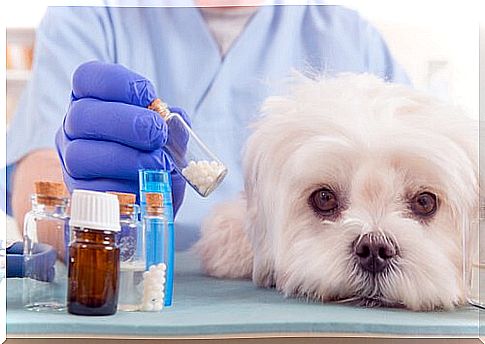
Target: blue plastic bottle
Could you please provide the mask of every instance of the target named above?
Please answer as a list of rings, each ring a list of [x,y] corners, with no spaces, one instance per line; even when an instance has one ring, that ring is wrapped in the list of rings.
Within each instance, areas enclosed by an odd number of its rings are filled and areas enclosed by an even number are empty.
[[[165,296],[164,303],[166,307],[172,305],[173,291],[174,257],[174,230],[173,213],[171,179],[170,175],[167,171],[161,170],[143,170],[139,170],[140,198],[141,214],[143,219],[147,215],[146,198],[146,193],[158,193],[162,194],[163,200],[163,215],[167,221],[148,221],[149,225],[145,230],[146,240],[146,266],[147,270],[151,265],[162,263],[166,264],[167,268],[166,273]]]

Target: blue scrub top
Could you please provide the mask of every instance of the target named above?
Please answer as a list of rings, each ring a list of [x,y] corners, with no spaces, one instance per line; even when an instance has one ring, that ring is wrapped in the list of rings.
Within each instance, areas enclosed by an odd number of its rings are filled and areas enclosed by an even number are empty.
[[[54,148],[54,137],[68,106],[73,71],[82,63],[93,59],[122,64],[153,81],[160,97],[170,105],[184,108],[191,117],[193,128],[201,138],[228,167],[229,173],[224,183],[207,199],[200,198],[193,190],[188,190],[176,221],[177,248],[188,247],[197,237],[200,222],[214,204],[235,197],[242,189],[241,149],[249,133],[248,125],[258,116],[258,109],[266,97],[277,92],[282,80],[294,70],[330,75],[341,72],[370,72],[392,81],[408,83],[406,75],[393,59],[380,34],[354,11],[335,5],[315,6],[261,6],[223,59],[220,54],[218,46],[197,8],[50,7],[37,31],[33,73],[7,134],[7,164],[13,164],[31,151],[42,148]]]

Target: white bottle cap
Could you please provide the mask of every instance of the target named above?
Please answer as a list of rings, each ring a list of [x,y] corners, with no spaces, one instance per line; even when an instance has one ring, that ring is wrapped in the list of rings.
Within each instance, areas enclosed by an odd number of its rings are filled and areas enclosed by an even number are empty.
[[[83,227],[98,230],[117,231],[121,230],[120,226],[119,203],[118,199],[116,195],[93,191],[83,190],[74,190],[71,200],[71,215],[69,223],[70,227]]]

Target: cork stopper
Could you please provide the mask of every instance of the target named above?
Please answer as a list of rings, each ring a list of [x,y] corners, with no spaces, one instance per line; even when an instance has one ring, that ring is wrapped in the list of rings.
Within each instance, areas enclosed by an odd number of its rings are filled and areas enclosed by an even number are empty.
[[[58,182],[40,181],[36,181],[34,184],[35,188],[35,192],[37,196],[37,202],[41,204],[48,205],[56,205],[62,203],[64,198],[67,196],[67,191],[64,184]]]
[[[149,109],[158,113],[162,116],[161,117],[165,119],[170,113],[170,110],[168,109],[168,105],[160,100],[161,99],[157,98],[148,106],[148,110]]]
[[[147,214],[150,215],[158,215],[163,214],[163,195],[159,193],[146,193],[145,195]]]
[[[134,209],[132,205],[136,203],[136,195],[131,193],[113,192],[109,191],[108,194],[112,194],[118,197],[118,199],[120,207],[120,214],[126,215],[131,214],[133,213]]]

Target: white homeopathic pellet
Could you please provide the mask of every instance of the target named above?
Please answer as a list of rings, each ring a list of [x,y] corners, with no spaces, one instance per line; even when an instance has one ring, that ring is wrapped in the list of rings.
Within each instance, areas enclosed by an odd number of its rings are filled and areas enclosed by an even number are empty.
[[[163,262],[159,264],[150,266],[149,270],[143,273],[143,299],[142,304],[140,308],[141,311],[159,311],[163,309],[164,303],[164,291],[166,266]]]
[[[182,171],[183,176],[194,186],[198,189],[200,193],[205,194],[213,185],[217,180],[222,172],[224,171],[225,167],[223,164],[217,161],[212,161],[202,160],[200,161],[190,161],[189,163]]]

